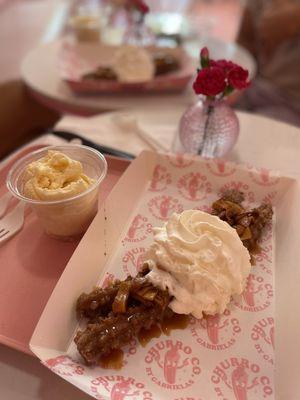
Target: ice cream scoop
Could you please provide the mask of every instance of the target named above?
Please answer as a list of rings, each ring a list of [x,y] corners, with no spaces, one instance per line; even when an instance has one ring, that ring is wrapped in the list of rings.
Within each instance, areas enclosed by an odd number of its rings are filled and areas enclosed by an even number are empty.
[[[243,292],[251,268],[249,252],[243,245],[235,229],[217,217],[199,210],[186,210],[180,214],[174,213],[168,221],[160,228],[154,228],[154,242],[147,253],[146,260],[151,270],[147,278],[156,286],[168,290],[173,297],[169,307],[175,312],[182,314],[191,314],[197,318],[202,318],[203,314],[212,315],[224,312],[232,296]]]
[[[113,63],[113,68],[120,82],[129,83],[136,83],[145,82],[151,80],[154,76],[155,69],[153,61],[151,56],[148,51],[140,47],[129,45],[123,46],[116,52]]]
[[[57,151],[49,150],[45,156],[29,164],[26,169],[24,176],[24,187],[23,192],[26,197],[37,200],[52,201],[69,198],[81,193],[88,189],[95,181],[84,174],[82,164],[78,161],[72,159],[66,155]]]

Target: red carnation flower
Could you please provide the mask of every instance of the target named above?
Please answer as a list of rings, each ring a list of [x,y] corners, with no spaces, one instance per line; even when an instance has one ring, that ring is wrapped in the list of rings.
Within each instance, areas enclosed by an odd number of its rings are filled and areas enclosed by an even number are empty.
[[[145,14],[149,12],[149,8],[147,4],[142,0],[130,0],[129,3],[139,11],[143,14]]]
[[[247,80],[249,75],[248,71],[239,66],[236,66],[230,70],[228,74],[228,79],[229,85],[236,89],[242,89],[247,88],[250,84],[249,80],[248,82]]]
[[[211,66],[215,66],[221,68],[227,73],[232,69],[239,66],[231,61],[225,60],[226,59],[222,59],[220,60],[210,60],[210,64]]]
[[[208,96],[215,96],[223,92],[226,86],[225,77],[226,79],[225,73],[222,68],[216,67],[209,67],[203,69],[199,71],[195,81],[193,85],[193,88],[196,94],[202,94]]]
[[[200,57],[203,58],[207,58],[208,60],[209,56],[209,52],[207,47],[205,47],[201,49],[200,53]]]

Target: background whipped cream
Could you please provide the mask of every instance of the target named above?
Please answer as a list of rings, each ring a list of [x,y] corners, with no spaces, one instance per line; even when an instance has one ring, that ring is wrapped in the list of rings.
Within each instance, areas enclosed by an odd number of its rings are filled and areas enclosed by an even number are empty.
[[[147,254],[146,259],[151,270],[148,277],[154,285],[164,289],[168,288],[169,292],[174,298],[170,304],[170,308],[175,312],[185,314],[191,314],[197,318],[203,318],[203,313],[211,315],[218,313],[223,313],[232,295],[241,294],[244,289],[251,266],[249,252],[243,245],[235,229],[217,217],[197,210],[187,210],[180,214],[174,213],[169,220],[160,228],[154,228],[154,242]]]
[[[84,174],[82,164],[78,161],[72,159],[60,152],[49,150],[46,156],[33,162],[27,166],[24,176],[24,180],[23,193],[26,197],[37,200],[50,201],[60,200],[70,198],[87,190],[95,181]]]
[[[121,46],[116,53],[113,63],[113,68],[120,82],[129,83],[147,82],[153,78],[155,71],[154,63],[153,62],[152,57],[148,51],[140,47],[128,45]]]

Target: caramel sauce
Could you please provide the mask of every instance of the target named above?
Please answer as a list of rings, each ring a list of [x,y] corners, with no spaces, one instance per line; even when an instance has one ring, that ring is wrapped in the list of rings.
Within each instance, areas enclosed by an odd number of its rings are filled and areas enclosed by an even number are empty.
[[[169,318],[164,320],[161,324],[161,328],[163,333],[168,336],[169,336],[171,331],[177,329],[184,329],[188,326],[189,322],[189,315],[181,314],[174,314],[173,316]]]
[[[159,326],[158,325],[154,325],[149,329],[147,330],[142,328],[138,335],[138,340],[142,347],[144,347],[154,338],[158,338],[160,337],[162,332]]]
[[[179,329],[184,329],[188,326],[189,322],[189,315],[178,314],[174,314],[173,316],[163,321],[160,326],[156,324],[149,329],[148,330],[144,329],[141,330],[138,335],[138,340],[142,347],[144,347],[154,338],[159,338],[163,332],[166,336],[169,336],[172,330]],[[124,352],[120,349],[116,349],[106,356],[101,357],[99,364],[102,368],[106,369],[110,369],[119,370],[123,367],[124,363]]]
[[[112,352],[105,356],[101,357],[99,364],[102,368],[106,369],[110,369],[119,370],[123,367],[124,363],[124,352],[120,349],[114,349]]]

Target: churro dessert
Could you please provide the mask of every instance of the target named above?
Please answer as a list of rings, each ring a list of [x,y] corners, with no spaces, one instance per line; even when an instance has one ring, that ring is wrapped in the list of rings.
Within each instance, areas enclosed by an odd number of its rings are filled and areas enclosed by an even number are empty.
[[[76,307],[79,320],[84,318],[87,324],[85,329],[78,331],[74,339],[80,354],[88,365],[97,364],[112,352],[123,347],[144,330],[149,330],[155,325],[163,325],[165,321],[177,315],[191,315],[199,319],[209,315],[222,314],[230,302],[232,296],[241,294],[245,288],[247,278],[250,272],[253,255],[259,248],[258,244],[265,226],[272,218],[272,208],[268,203],[248,211],[242,205],[244,198],[242,193],[235,191],[226,191],[222,197],[212,204],[212,214],[196,210],[185,210],[180,214],[174,213],[162,227],[153,229],[154,240],[148,251],[141,271],[134,277],[129,276],[123,281],[116,280],[105,288],[96,288],[89,294],[84,293],[78,298]]]
[[[146,82],[154,78],[154,77],[164,75],[179,70],[181,66],[180,60],[176,56],[163,51],[164,50],[157,51],[152,54],[145,49],[133,46],[121,46],[116,53],[112,65],[99,66],[94,70],[88,72],[82,76],[82,80],[94,80],[117,81],[125,83],[131,83]]]

